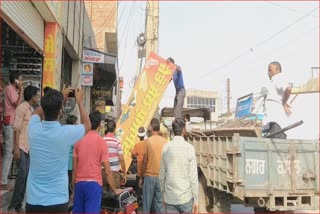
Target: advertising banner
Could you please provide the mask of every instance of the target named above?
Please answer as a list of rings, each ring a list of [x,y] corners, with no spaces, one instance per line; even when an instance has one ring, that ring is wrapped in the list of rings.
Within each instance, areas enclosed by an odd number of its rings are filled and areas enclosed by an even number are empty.
[[[93,86],[93,63],[83,63],[83,68],[81,78],[81,82],[82,86]]]
[[[117,124],[116,136],[122,144],[127,169],[130,165],[131,161],[131,151],[133,147],[139,140],[137,135],[139,127],[143,127],[147,128],[154,114],[157,109],[163,95],[172,77],[175,70],[175,65],[171,63],[167,63],[165,59],[162,58],[154,53],[151,53],[147,61],[143,70],[140,74],[137,80],[134,88],[129,98],[127,105],[122,109],[122,113]]]

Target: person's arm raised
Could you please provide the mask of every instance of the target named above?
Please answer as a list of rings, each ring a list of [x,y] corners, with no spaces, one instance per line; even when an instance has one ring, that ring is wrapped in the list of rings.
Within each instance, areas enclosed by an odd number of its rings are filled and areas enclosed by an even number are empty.
[[[84,125],[85,129],[85,133],[88,133],[91,129],[91,123],[88,114],[85,109],[83,102],[83,90],[81,89],[76,89],[75,92],[75,97],[78,104],[79,110],[80,111],[81,123]]]

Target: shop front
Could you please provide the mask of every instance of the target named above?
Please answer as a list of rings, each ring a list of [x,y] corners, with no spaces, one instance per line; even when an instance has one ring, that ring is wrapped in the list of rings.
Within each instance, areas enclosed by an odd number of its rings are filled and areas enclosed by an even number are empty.
[[[5,84],[9,81],[9,72],[17,72],[21,74],[23,78],[23,82],[24,86],[31,85],[41,88],[41,81],[43,62],[44,32],[44,21],[42,17],[31,1],[1,1],[1,70],[0,74]]]
[[[0,71],[0,117],[2,122],[4,105],[4,88],[9,82],[9,77],[10,73],[19,73],[22,77],[23,83],[23,87],[30,85],[32,85],[40,89],[42,88],[44,39],[44,25],[45,23],[42,17],[34,6],[31,1],[1,1],[0,22],[0,30],[1,34],[0,47],[0,58],[1,62]],[[9,178],[15,178],[15,165],[13,161],[9,174]],[[2,132],[0,129],[0,143],[2,143]],[[1,123],[0,126],[2,128]]]
[[[22,75],[23,83],[24,87],[31,85],[41,88],[41,84],[43,65],[43,56],[41,52],[33,47],[25,40],[3,19],[1,19],[1,79],[5,85],[9,82],[9,74],[12,72],[16,72]]]
[[[116,69],[116,56],[98,51],[88,49],[84,50],[84,54],[83,58],[84,60],[82,76],[82,86],[91,86],[91,110],[99,110],[107,118],[111,119],[115,119],[116,116],[112,110],[117,104],[116,99],[117,93],[118,79]]]

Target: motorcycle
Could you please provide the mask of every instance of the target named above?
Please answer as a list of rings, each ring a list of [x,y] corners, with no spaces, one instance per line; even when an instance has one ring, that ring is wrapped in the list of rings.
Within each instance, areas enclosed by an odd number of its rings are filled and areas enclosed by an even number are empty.
[[[122,193],[118,195],[116,195],[113,193],[107,191],[103,191],[102,196],[100,213],[103,214],[136,214],[139,206],[137,197],[135,196],[134,189],[130,187],[128,188],[124,188]],[[73,204],[70,204],[68,208],[68,213],[72,213],[73,208]]]
[[[103,197],[102,195],[101,210],[103,213],[114,214],[136,214],[139,205],[138,204],[138,200],[136,196],[134,194],[134,188],[130,187],[128,188],[122,189],[124,190],[120,195],[116,196],[116,195],[109,192],[104,192]]]

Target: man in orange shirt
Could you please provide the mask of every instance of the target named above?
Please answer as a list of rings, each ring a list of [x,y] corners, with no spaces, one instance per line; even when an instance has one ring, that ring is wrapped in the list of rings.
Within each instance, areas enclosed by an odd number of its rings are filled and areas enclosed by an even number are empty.
[[[146,134],[146,131],[144,127],[140,127],[138,130],[138,136],[140,140],[140,142],[136,144],[131,152],[131,154],[132,158],[136,157],[137,159],[137,170],[136,181],[136,185],[135,190],[139,198],[141,197],[142,190],[139,184],[141,176],[142,167],[144,154],[145,154],[145,143],[144,139]]]
[[[107,145],[99,134],[100,124],[102,117],[101,113],[98,110],[89,115],[92,126],[92,130],[88,132],[84,138],[75,144],[73,164],[74,164],[73,173],[74,194],[74,204],[73,213],[100,213],[101,200],[102,194],[102,186],[101,163],[103,163],[108,183],[115,194],[120,194],[123,190],[116,189],[109,162]]]
[[[155,213],[163,213],[164,211],[162,204],[162,196],[160,188],[159,178],[160,168],[161,155],[163,147],[167,142],[167,140],[159,135],[160,127],[160,123],[158,119],[154,118],[151,120],[152,136],[146,140],[145,152],[142,169],[141,176],[143,179],[140,180],[140,185],[141,187],[143,182],[143,213],[150,213],[151,211]],[[155,210],[151,210],[152,207]]]

